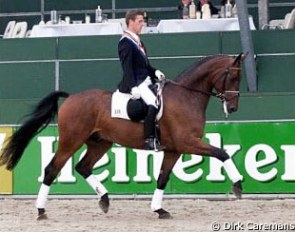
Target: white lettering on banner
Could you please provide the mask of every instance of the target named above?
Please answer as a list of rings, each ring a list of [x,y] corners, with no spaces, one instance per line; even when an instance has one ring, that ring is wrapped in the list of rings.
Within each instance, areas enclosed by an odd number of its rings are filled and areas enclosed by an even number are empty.
[[[219,160],[215,158],[211,157],[210,157],[209,161],[210,163],[209,174],[206,178],[206,180],[211,181],[223,181],[225,180],[225,176],[222,173],[223,163]],[[209,140],[209,144],[216,147],[221,149],[222,147],[222,139],[220,134],[218,133],[209,133],[204,136]],[[223,147],[230,157],[233,157],[241,148],[241,146],[239,145],[224,145]]]
[[[137,182],[151,182],[152,180],[151,176],[148,173],[148,167],[149,167],[148,163],[149,157],[153,158],[153,175],[155,179],[158,179],[163,158],[163,152],[158,153],[153,151],[147,151],[134,149],[134,151],[137,155],[136,156],[137,161],[136,164],[137,165],[136,170],[136,175],[133,179]]]
[[[277,173],[277,169],[273,168],[269,171],[265,173],[262,173],[258,171],[258,169],[264,167],[273,163],[277,160],[277,156],[275,152],[270,146],[263,144],[258,144],[250,148],[246,154],[245,165],[246,170],[251,177],[257,180],[262,182],[271,180],[275,177]],[[257,157],[260,152],[262,152],[265,154],[265,158],[263,160],[257,161]]]
[[[293,145],[282,145],[281,148],[285,153],[285,172],[282,176],[281,179],[287,181],[294,181],[295,179],[295,171],[294,167],[295,161],[295,146]]]
[[[1,150],[4,144],[4,142],[6,137],[6,133],[0,133],[0,150]]]
[[[150,182],[158,177],[162,163],[163,157],[163,152],[159,153],[135,149],[133,150],[136,154],[136,167],[131,168],[136,169],[136,173],[134,177],[130,176],[128,164],[128,153],[126,147],[113,147],[110,152],[109,156],[107,153],[95,164],[93,170],[101,168],[110,162],[110,155],[114,155],[114,174],[111,178],[112,182],[127,183],[132,179],[136,182]],[[243,152],[245,159],[244,163],[247,174],[255,180],[264,182],[272,179],[277,176],[278,171],[276,167],[272,167],[266,172],[262,172],[258,169],[272,165],[278,160],[278,156],[273,148],[266,144],[256,144]],[[201,156],[193,155],[188,161],[181,158],[177,161],[172,171],[177,178],[183,181],[188,182],[198,181],[204,174],[204,170],[197,167],[205,159]],[[38,178],[38,182],[42,182],[44,177],[44,170],[54,155],[54,144],[58,141],[58,137],[50,136],[39,136],[37,139],[41,146],[41,174]],[[282,154],[285,159],[284,167],[285,169],[281,179],[285,181],[295,181],[295,169],[293,168],[295,164],[295,145],[281,145]],[[206,137],[211,145],[223,149],[232,157],[236,155],[242,148],[240,144],[223,144],[221,134],[217,133],[206,133]],[[225,181],[226,175],[223,169],[223,163],[215,158],[209,158],[209,172],[205,179],[208,181]],[[57,179],[58,182],[67,183],[73,183],[77,181],[74,175],[73,158],[70,158],[61,171]],[[111,177],[109,169],[103,169],[100,173],[94,175],[102,182]],[[3,145],[6,134],[0,133],[0,149]],[[77,154],[80,161],[87,151],[85,149],[81,154]],[[260,153],[265,154],[262,160],[257,160]],[[197,168],[193,171],[187,172],[186,169],[194,167]],[[152,168],[150,165],[152,162]]]
[[[38,182],[43,182],[44,176],[44,172],[46,167],[49,163],[55,154],[54,151],[53,146],[54,148],[54,142],[58,141],[58,138],[57,138],[53,136],[41,136],[37,138],[41,145],[41,174],[38,178]],[[58,178],[57,177],[57,181],[62,183],[75,182],[76,178],[73,174],[73,170],[72,159],[70,159],[66,162],[65,166],[62,169]]]
[[[211,157],[209,160],[210,161],[209,174],[206,178],[206,180],[211,181],[225,181],[225,177],[222,173],[223,164],[224,163],[219,160]],[[239,145],[224,145],[223,147],[224,149],[230,157],[233,157],[240,149],[241,151],[241,146]]]
[[[195,155],[192,155],[190,160],[184,161],[183,161],[182,157],[179,158],[174,167],[173,170],[174,175],[178,178],[184,181],[189,182],[198,181],[196,180],[200,179],[203,173],[203,170],[199,168],[194,172],[189,174],[184,171],[187,168],[195,166],[203,161],[203,157]]]
[[[112,152],[115,153],[115,174],[112,178],[112,181],[115,182],[128,182],[130,181],[130,177],[127,174],[127,155],[126,148],[112,148]]]

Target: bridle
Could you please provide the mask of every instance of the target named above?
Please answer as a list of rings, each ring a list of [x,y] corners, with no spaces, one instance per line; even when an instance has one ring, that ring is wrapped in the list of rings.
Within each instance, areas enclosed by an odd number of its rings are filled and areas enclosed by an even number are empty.
[[[232,67],[229,65],[228,65],[223,74],[223,80],[222,91],[218,93],[212,93],[223,102],[226,101],[228,101],[235,97],[239,97],[240,96],[240,92],[239,91],[231,90],[227,90],[227,85],[226,87],[227,81],[227,79],[230,78],[231,74],[231,70],[239,71],[242,69],[239,67]],[[217,80],[213,82],[213,86],[215,86],[216,82],[222,78],[220,78],[219,77],[215,79]],[[226,94],[229,94],[234,95],[230,98],[226,98]]]
[[[228,101],[236,97],[239,98],[241,92],[232,90],[227,90],[226,82],[228,78],[229,76],[230,78],[231,72],[229,71],[234,70],[239,71],[242,69],[239,67],[232,67],[229,65],[228,65],[224,73],[223,84],[222,92],[220,92],[218,98],[222,101],[223,105],[223,110],[226,118],[227,118],[229,114],[227,106],[227,101]],[[231,94],[232,96],[231,98],[227,98],[226,95],[227,94]],[[213,85],[215,86],[216,83],[219,78],[218,78]]]

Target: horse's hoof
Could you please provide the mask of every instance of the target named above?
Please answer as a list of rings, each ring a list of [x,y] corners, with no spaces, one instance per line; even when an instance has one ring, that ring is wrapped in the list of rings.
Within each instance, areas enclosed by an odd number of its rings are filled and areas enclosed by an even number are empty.
[[[106,194],[108,193],[104,194],[101,198],[99,202],[99,206],[104,213],[107,213],[109,209],[109,205],[110,206],[108,194]]]
[[[47,214],[41,214],[43,215],[38,215],[37,218],[38,222],[40,220],[47,220],[48,219]]]
[[[162,219],[172,219],[173,218],[170,214],[170,213],[161,208],[161,209],[154,211],[155,212],[159,214],[159,217],[157,218]]]
[[[44,220],[48,219],[47,214],[45,214],[45,209],[41,208],[43,209],[38,209],[38,213],[37,220]]]
[[[237,198],[240,199],[242,195],[242,189],[243,191],[241,181],[237,181],[239,182],[234,183],[232,189],[232,191]]]

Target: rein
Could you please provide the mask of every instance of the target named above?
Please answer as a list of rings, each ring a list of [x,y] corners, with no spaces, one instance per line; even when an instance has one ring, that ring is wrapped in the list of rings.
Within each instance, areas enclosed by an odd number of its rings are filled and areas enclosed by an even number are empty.
[[[202,90],[195,89],[187,86],[182,85],[175,81],[174,80],[166,79],[166,82],[169,82],[177,86],[181,87],[190,91],[195,92],[201,93],[208,96],[212,96],[217,97],[218,95],[217,93],[204,91]]]
[[[241,70],[241,68],[231,67],[227,67],[222,76],[224,76],[223,89],[223,91],[219,93],[211,92],[209,92],[197,89],[182,85],[177,82],[173,80],[165,79],[166,82],[170,82],[170,83],[188,90],[194,92],[202,93],[203,94],[208,96],[212,96],[217,98],[221,100],[221,101],[225,101],[225,94],[228,93],[234,94],[238,96],[239,96],[239,91],[237,91],[225,90],[226,86],[226,79],[228,75],[229,73],[230,75],[230,70]],[[215,84],[220,78],[216,78],[218,79],[213,83]]]

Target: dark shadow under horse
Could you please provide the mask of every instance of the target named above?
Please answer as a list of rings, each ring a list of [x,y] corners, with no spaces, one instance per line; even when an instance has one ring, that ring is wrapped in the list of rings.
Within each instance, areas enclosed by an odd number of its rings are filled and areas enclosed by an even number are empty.
[[[45,207],[51,184],[67,161],[83,144],[87,144],[87,153],[75,168],[81,174],[100,197],[99,205],[104,212],[108,212],[109,206],[108,192],[104,186],[92,173],[92,168],[111,147],[114,142],[130,148],[142,149],[144,144],[143,124],[121,119],[111,118],[111,92],[100,90],[90,90],[71,95],[61,91],[52,92],[39,103],[28,119],[11,137],[0,158],[0,165],[6,164],[8,170],[12,170],[18,162],[31,139],[49,124],[58,112],[59,142],[58,149],[54,157],[45,169],[45,176],[39,192],[36,204],[39,219],[46,219]],[[181,154],[195,154],[214,157],[223,162],[224,168],[233,184],[232,190],[237,197],[241,197],[242,189],[241,182],[242,178],[235,165],[226,152],[202,141],[205,123],[205,114],[209,99],[212,95],[222,99],[224,111],[227,114],[234,112],[238,109],[239,93],[239,86],[241,78],[241,64],[243,56],[234,57],[222,55],[215,55],[195,63],[178,76],[175,81],[168,81],[162,91],[164,103],[163,116],[159,122],[161,134],[160,141],[165,146],[164,157],[151,205],[152,211],[159,213],[159,218],[171,218],[170,213],[162,208],[162,198],[172,169]],[[67,98],[60,107],[58,111],[58,98]]]

